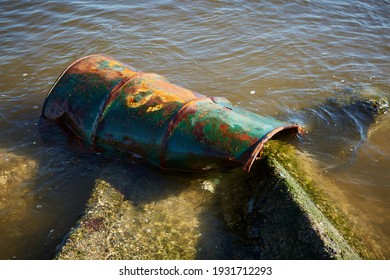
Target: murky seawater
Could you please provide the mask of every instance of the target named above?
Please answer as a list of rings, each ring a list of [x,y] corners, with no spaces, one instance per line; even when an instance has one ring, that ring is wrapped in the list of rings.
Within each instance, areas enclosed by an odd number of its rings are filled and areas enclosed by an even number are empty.
[[[156,203],[160,209],[168,197],[177,196],[189,189],[198,194],[191,199],[203,199],[209,179],[205,174],[186,175],[162,172],[137,162],[124,161],[98,155],[91,155],[71,148],[63,138],[46,143],[38,129],[40,113],[47,92],[60,73],[74,60],[89,54],[104,53],[145,72],[154,72],[164,75],[172,82],[203,94],[226,97],[235,104],[255,112],[302,123],[308,132],[298,148],[311,154],[329,179],[335,182],[345,196],[344,203],[351,209],[351,214],[367,226],[371,235],[382,248],[382,258],[389,258],[390,222],[390,123],[388,113],[373,123],[359,117],[359,112],[344,114],[321,107],[325,100],[341,89],[360,88],[390,97],[390,30],[389,1],[262,1],[117,1],[113,4],[102,1],[0,1],[0,63],[2,71],[0,80],[0,258],[52,258],[55,248],[80,216],[96,179],[101,178],[114,181],[136,203]],[[208,227],[202,234],[204,248],[214,248],[199,257],[206,258],[236,258],[250,255],[219,210],[215,205],[208,208],[210,213],[197,218]],[[235,189],[220,178],[233,175],[213,174],[220,182],[219,189]],[[243,181],[237,177],[237,185]]]

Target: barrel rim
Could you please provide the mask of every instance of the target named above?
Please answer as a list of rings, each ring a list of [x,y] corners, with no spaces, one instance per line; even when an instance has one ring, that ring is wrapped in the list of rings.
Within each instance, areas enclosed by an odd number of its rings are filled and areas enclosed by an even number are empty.
[[[269,132],[256,143],[252,152],[248,159],[245,162],[243,167],[244,171],[249,172],[252,166],[257,159],[261,158],[262,153],[265,143],[268,141],[277,134],[282,131],[289,130],[296,130],[297,134],[303,132],[303,129],[300,125],[296,124],[288,124],[290,125],[280,126],[274,129]]]
[[[103,54],[91,54],[78,59],[72,62],[69,66],[65,68],[57,78],[51,87],[46,95],[42,109],[41,116],[41,117],[45,118],[44,113],[47,103],[49,97],[51,93],[58,83],[62,78],[68,71],[68,70],[81,61],[93,57],[99,57],[99,56],[108,58],[109,59],[115,60],[115,59],[107,55]]]

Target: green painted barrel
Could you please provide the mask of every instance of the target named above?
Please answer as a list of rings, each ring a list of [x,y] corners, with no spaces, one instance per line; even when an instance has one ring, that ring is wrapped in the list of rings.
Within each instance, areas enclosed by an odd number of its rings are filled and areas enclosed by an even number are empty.
[[[161,75],[141,72],[105,55],[91,55],[78,60],[69,66],[59,77],[48,93],[42,111],[42,118],[55,122],[59,125],[67,128],[83,142],[97,151],[114,150],[142,157],[147,161],[164,169],[193,170],[203,170],[238,165],[242,165],[245,171],[249,171],[253,163],[261,154],[264,143],[280,131],[288,130],[295,134],[300,130],[299,125],[282,122],[269,116],[262,116],[234,106],[225,98],[206,96],[172,84]]]

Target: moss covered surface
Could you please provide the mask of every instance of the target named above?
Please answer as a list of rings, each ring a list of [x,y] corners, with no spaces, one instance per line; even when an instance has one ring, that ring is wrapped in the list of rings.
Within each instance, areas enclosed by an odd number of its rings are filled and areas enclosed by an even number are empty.
[[[323,232],[322,238],[325,246],[331,248],[335,246],[334,258],[350,258],[355,259],[360,257],[366,259],[374,259],[379,257],[373,246],[368,246],[369,242],[362,232],[357,229],[354,222],[342,206],[336,202],[335,196],[343,195],[335,187],[330,185],[333,183],[321,175],[304,155],[300,154],[290,145],[276,141],[269,141],[264,151],[263,157],[269,172],[273,173],[276,177],[285,182],[281,183],[286,187],[296,202],[309,216],[315,228],[319,225]],[[337,254],[342,251],[342,255]]]

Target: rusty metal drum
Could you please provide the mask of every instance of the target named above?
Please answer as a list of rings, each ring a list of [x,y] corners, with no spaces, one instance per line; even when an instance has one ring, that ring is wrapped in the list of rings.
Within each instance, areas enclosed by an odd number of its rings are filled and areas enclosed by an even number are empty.
[[[72,134],[96,151],[113,150],[139,156],[162,169],[201,170],[237,165],[242,165],[244,170],[249,171],[253,163],[260,155],[265,142],[281,131],[299,132],[299,124],[284,123],[272,117],[259,115],[237,107],[224,98],[206,96],[170,83],[165,77],[156,74],[141,72],[106,55],[91,55],[78,60],[65,69],[51,88],[45,100],[42,112],[42,117],[70,130]]]

